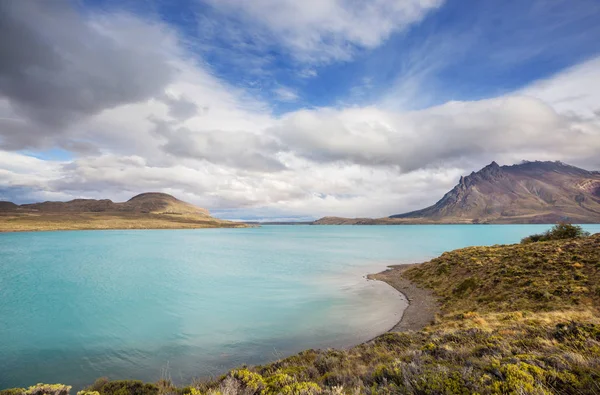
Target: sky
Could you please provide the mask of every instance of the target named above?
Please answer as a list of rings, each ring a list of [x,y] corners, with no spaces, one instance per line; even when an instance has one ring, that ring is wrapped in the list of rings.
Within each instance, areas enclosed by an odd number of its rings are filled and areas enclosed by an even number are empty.
[[[141,192],[161,191],[206,208],[219,218],[254,220],[309,220],[324,216],[381,217],[421,208],[436,202],[465,175],[494,161],[502,165],[528,160],[558,160],[590,170],[600,170],[600,2],[596,0],[367,0],[29,0],[0,0],[0,199],[22,203],[79,198],[108,198],[121,202]]]

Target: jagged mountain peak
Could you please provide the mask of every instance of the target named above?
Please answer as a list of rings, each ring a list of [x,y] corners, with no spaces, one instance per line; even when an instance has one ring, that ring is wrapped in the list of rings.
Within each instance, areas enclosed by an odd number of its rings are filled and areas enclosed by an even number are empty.
[[[421,210],[390,216],[394,219],[421,219],[429,221],[450,222],[556,222],[562,220],[574,222],[600,222],[600,173],[583,169],[558,161],[524,161],[516,165],[500,166],[494,161],[482,169],[467,176],[461,177],[458,184],[434,205]]]
[[[483,180],[489,181],[498,178],[502,177],[502,168],[494,161],[477,172],[474,171],[469,175],[460,178],[457,188],[461,188],[463,189],[468,188]]]

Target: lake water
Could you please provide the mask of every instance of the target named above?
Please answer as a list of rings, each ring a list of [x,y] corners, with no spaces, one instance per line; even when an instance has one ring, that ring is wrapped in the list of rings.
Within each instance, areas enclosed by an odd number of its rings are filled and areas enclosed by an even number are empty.
[[[365,341],[391,328],[400,318],[405,302],[403,297],[386,284],[365,280],[364,276],[384,269],[387,264],[419,262],[439,255],[445,251],[465,246],[513,243],[530,234],[546,230],[550,226],[524,225],[416,225],[412,226],[268,226],[246,229],[101,231],[78,231],[0,234],[0,388],[31,385],[38,382],[58,382],[81,387],[102,376],[117,379],[131,378],[153,381],[167,374],[177,383],[221,373],[240,364],[264,363],[308,348],[345,347]],[[600,232],[600,225],[583,226],[593,232]]]

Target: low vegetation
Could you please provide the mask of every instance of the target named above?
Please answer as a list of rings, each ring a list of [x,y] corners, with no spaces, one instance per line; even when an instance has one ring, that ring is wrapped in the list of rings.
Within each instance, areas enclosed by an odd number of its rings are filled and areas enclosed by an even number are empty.
[[[347,350],[309,350],[267,365],[234,370],[216,380],[196,383],[187,387],[176,387],[166,379],[153,385],[140,382],[99,380],[87,390],[100,395],[143,395],[176,394],[180,395],[287,394],[578,394],[600,394],[600,234],[592,236],[504,246],[467,248],[445,253],[435,259],[407,270],[401,274],[418,285],[432,289],[438,297],[443,310],[433,324],[418,332],[387,333],[372,341]],[[31,390],[13,389],[0,395],[29,395]],[[49,390],[50,395],[65,395]]]
[[[150,192],[137,195],[125,202],[117,203],[107,199],[76,199],[66,202],[48,202],[17,205],[11,202],[0,202],[0,232],[37,231],[72,230],[140,229],[185,229],[227,227],[248,227],[241,223],[217,219],[211,216],[207,210],[182,201],[170,195],[163,193]]]
[[[589,236],[589,233],[584,231],[580,226],[570,224],[566,223],[559,223],[549,230],[541,234],[536,234],[526,237],[522,239],[521,243],[530,243],[535,242],[555,240],[574,239]]]
[[[0,212],[0,232],[44,231],[67,230],[97,230],[120,229],[188,229],[226,227],[230,228],[241,227],[248,227],[245,224],[221,220],[214,218],[189,215],[142,213],[28,213]]]

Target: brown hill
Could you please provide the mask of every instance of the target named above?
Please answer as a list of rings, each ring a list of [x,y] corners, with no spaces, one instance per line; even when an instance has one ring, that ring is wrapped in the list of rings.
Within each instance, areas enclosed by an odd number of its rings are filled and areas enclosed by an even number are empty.
[[[149,213],[182,214],[193,214],[210,217],[208,210],[193,205],[182,201],[170,195],[162,193],[142,193],[132,198],[123,204],[122,208],[125,212],[130,210],[134,212]]]
[[[0,211],[11,210],[18,208],[18,204],[17,206],[15,203],[7,201],[0,201]]]
[[[509,166],[500,166],[494,162],[480,170],[460,179],[458,184],[435,204],[423,209],[374,220],[357,219],[356,220],[324,218],[314,224],[392,224],[415,223],[555,223],[561,221],[577,223],[600,223],[600,172],[585,170],[559,162],[543,162],[538,161]]]
[[[152,192],[139,194],[125,202],[114,202],[108,199],[77,199],[66,202],[48,202],[19,205],[9,202],[0,202],[0,231],[64,230],[69,229],[140,229],[226,227],[242,227],[246,225],[211,217],[207,210],[182,201],[168,194]]]
[[[380,224],[380,222],[385,220],[385,218],[380,219],[364,218],[348,218],[331,216],[327,216],[320,219],[311,223],[314,225],[371,225]]]
[[[65,202],[55,202],[49,201],[41,203],[25,204],[18,206],[8,202],[13,206],[8,206],[4,209],[38,212],[50,212],[61,213],[70,212],[74,213],[95,212],[119,212],[142,213],[185,214],[195,214],[208,217],[209,213],[206,209],[200,208],[180,200],[170,195],[163,193],[149,192],[151,193],[143,193],[133,197],[126,202],[116,203],[108,199],[76,199]]]

